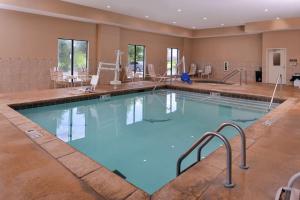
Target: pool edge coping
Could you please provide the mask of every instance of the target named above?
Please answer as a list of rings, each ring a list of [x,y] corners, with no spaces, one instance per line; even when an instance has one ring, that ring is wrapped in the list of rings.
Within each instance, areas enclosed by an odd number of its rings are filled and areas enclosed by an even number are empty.
[[[78,101],[83,100],[91,96],[96,96],[108,94],[112,94],[119,95],[137,92],[142,91],[149,90],[154,87],[144,87],[140,88],[133,88],[124,90],[106,91],[89,94],[77,94],[73,96],[62,97],[39,101],[33,101],[21,102],[3,105],[0,106],[7,106],[11,114],[5,115],[8,113],[3,113],[3,109],[0,109],[0,113],[6,118],[15,126],[20,130],[39,146],[48,153],[61,164],[74,174],[78,178],[86,183],[91,187],[101,196],[103,196],[94,187],[87,182],[82,179],[84,177],[88,175],[93,173],[98,170],[104,168],[111,174],[121,181],[132,186],[136,189],[134,190],[131,189],[131,193],[128,193],[125,197],[119,199],[128,199],[135,193],[142,193],[145,199],[152,197],[157,193],[162,190],[168,185],[177,179],[177,177],[166,184],[151,195],[140,189],[129,182],[123,179],[114,173],[110,171],[97,162],[98,168],[83,176],[82,177],[78,176],[77,171],[70,169],[70,166],[67,166],[61,161],[63,157],[66,157],[77,152],[93,162],[95,162],[90,158],[53,135],[36,124],[29,119],[24,116],[13,108],[17,105],[34,104],[57,101],[72,100]],[[214,92],[219,92],[223,95],[234,95],[231,97],[238,97],[242,98],[245,97],[270,99],[270,97],[261,95],[255,95],[239,93],[233,93],[225,92],[221,90],[209,90],[203,89],[189,88],[165,84],[160,86],[160,88],[174,89],[195,92],[199,93]],[[66,149],[70,148],[73,150],[66,150],[67,154],[59,156],[53,155],[53,152],[46,150],[44,144],[48,143],[52,143],[55,141],[59,141],[63,143]],[[49,138],[49,141],[43,143],[37,142],[33,136],[28,133],[28,129],[36,129],[43,132],[44,136]],[[287,102],[296,98],[291,97],[289,98],[277,98],[283,103],[266,115],[259,119],[262,119],[271,114],[275,111],[283,104]],[[223,148],[219,148],[214,152],[207,157],[212,158],[215,152]],[[250,127],[260,122],[259,120],[250,126]],[[231,139],[239,138],[235,137]]]

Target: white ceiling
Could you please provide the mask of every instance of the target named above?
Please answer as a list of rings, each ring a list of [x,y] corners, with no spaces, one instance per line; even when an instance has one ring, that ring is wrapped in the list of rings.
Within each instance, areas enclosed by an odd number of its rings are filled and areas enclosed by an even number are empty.
[[[283,18],[300,17],[300,0],[62,0],[68,2],[78,4],[110,11],[136,17],[146,19],[145,16],[149,16],[149,20],[165,23],[192,29],[193,27],[199,29],[220,27],[222,26],[233,26],[242,25],[248,22],[251,22],[267,20],[274,20],[278,17]],[[178,12],[178,8],[182,10],[182,12]],[[269,12],[264,12],[266,8]],[[207,20],[202,19],[207,16]],[[110,8],[106,8],[109,4]],[[172,23],[176,21],[176,25]]]

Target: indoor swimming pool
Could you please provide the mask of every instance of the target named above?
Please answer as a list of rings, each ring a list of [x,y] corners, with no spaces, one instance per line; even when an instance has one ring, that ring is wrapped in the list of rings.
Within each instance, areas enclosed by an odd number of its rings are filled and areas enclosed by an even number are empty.
[[[246,128],[267,113],[268,102],[219,96],[217,93],[205,94],[174,90],[158,90],[154,92],[150,91],[110,97],[106,96],[96,99],[18,110],[22,114],[70,145],[136,186],[151,194],[176,177],[176,162],[180,155],[184,152],[206,132],[216,130],[220,124],[226,121],[232,121]],[[204,149],[203,157],[217,149],[221,143],[217,141],[213,141]],[[183,166],[187,166],[197,160],[195,151],[184,161]],[[236,135],[233,129],[227,128],[224,133],[229,139]],[[278,106],[274,103],[273,107]]]

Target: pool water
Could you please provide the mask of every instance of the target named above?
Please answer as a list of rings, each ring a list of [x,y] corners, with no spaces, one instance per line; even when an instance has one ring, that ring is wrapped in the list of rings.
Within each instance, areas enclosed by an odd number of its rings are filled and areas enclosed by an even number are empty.
[[[185,151],[206,132],[215,130],[223,121],[234,121],[244,128],[250,125],[265,114],[267,103],[263,102],[223,97],[216,95],[201,94],[172,90],[158,90],[153,93],[147,92],[116,96],[109,98],[88,100],[20,110],[21,113],[61,139],[112,171],[117,171],[127,178],[125,179],[138,187],[151,194],[176,177],[176,162],[180,155]],[[215,139],[203,150],[203,155],[206,156],[219,147],[221,143]],[[197,158],[194,151],[183,163],[183,168],[194,162]],[[223,133],[230,138],[237,134],[233,129],[228,128]]]

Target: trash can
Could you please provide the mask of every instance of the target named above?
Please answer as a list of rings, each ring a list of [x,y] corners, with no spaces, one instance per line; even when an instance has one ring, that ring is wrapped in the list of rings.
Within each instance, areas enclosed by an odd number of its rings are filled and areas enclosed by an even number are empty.
[[[262,82],[262,71],[257,71],[255,72],[256,76],[256,82]]]

